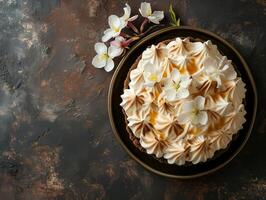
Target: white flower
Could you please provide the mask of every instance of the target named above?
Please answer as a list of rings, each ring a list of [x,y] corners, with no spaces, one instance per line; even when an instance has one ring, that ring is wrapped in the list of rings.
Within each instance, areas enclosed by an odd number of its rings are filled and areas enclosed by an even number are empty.
[[[221,80],[223,79],[227,80],[231,80],[235,79],[237,75],[233,68],[229,63],[225,63],[226,57],[224,57],[220,60],[219,64],[214,58],[209,57],[207,58],[206,58],[203,64],[204,71],[207,76],[208,76],[210,80],[217,82],[217,88],[221,86],[222,82]]]
[[[206,111],[204,111],[205,102],[205,98],[201,96],[197,96],[194,100],[188,102],[184,102],[182,105],[182,113],[177,117],[180,124],[185,124],[189,122],[195,125],[199,124],[204,125],[206,124],[208,120],[208,116]]]
[[[126,39],[121,36],[117,36],[114,41],[111,41],[110,44],[112,48],[113,51],[115,51],[117,56],[119,56],[123,53],[124,49],[124,45],[126,41]]]
[[[124,15],[120,18],[126,22],[128,22],[136,20],[138,17],[138,15],[133,15],[135,16],[130,17],[131,13],[131,9],[129,5],[126,3],[125,5],[127,6],[123,8],[124,10]]]
[[[126,25],[126,23],[124,19],[120,18],[119,17],[115,15],[111,15],[110,17],[109,15],[108,21],[110,28],[108,28],[108,29],[104,31],[104,36],[102,37],[102,41],[105,42],[106,42],[112,38],[116,37],[117,36],[121,33],[121,31]]]
[[[152,87],[155,83],[159,83],[161,80],[163,76],[163,70],[159,69],[158,68],[158,67],[150,63],[146,63],[148,64],[145,64],[144,68],[144,72],[143,73],[145,82],[145,86]]]
[[[180,73],[177,69],[173,69],[171,73],[170,72],[170,77],[168,77],[165,81],[164,85],[163,90],[165,93],[165,97],[168,101],[172,101],[179,100],[185,98],[189,96],[188,86],[190,85],[191,81],[191,79],[189,75],[185,74],[180,74]]]
[[[118,56],[119,53],[116,48],[112,47],[112,46],[108,48],[107,47],[104,43],[96,43],[95,46],[95,50],[97,54],[93,59],[92,62],[93,66],[97,68],[104,68],[107,72],[111,71],[114,67],[114,65],[113,58],[117,56]]]
[[[164,12],[162,11],[156,11],[152,12],[151,6],[150,3],[144,2],[142,2],[139,11],[144,18],[148,18],[149,20],[150,21],[156,24],[160,24],[159,23],[164,17]]]

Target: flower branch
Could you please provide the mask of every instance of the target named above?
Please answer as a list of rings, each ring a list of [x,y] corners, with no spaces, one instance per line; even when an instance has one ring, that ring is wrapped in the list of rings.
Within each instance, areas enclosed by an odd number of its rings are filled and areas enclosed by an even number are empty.
[[[97,54],[92,61],[93,66],[97,68],[104,68],[107,72],[111,71],[114,67],[114,58],[125,54],[126,50],[129,49],[130,45],[134,42],[140,39],[149,33],[153,29],[160,26],[160,22],[164,17],[164,11],[153,11],[150,4],[146,2],[142,2],[139,9],[139,12],[143,21],[138,29],[133,22],[140,17],[137,15],[131,16],[131,7],[126,3],[124,9],[124,14],[121,18],[116,15],[109,15],[108,20],[109,28],[104,31],[102,38],[102,43],[95,43],[95,50]],[[173,9],[171,4],[169,10],[172,21],[171,24],[180,25],[180,19],[176,20],[176,16]],[[146,26],[151,23],[156,24],[146,29]]]

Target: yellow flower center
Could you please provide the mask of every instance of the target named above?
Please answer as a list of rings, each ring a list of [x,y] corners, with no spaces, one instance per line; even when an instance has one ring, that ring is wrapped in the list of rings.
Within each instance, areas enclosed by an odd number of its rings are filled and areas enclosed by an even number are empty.
[[[114,27],[114,30],[117,34],[120,30],[119,27]]]
[[[195,114],[195,116],[199,114],[200,110],[196,109],[195,108],[192,112],[194,116]]]
[[[149,76],[149,80],[153,82],[157,82],[158,78],[156,74],[152,74]]]
[[[147,16],[151,16],[152,15],[152,11],[153,10],[149,9],[147,11]]]
[[[109,58],[108,54],[104,53],[106,54],[102,54],[100,58],[103,60],[107,60]]]

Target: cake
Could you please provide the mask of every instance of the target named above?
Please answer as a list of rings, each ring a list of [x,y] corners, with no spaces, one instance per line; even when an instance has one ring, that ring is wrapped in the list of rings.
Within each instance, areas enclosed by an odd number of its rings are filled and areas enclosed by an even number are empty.
[[[218,50],[217,46],[210,41],[201,41],[190,38],[178,38],[171,40],[162,42],[147,48],[131,67],[124,85],[124,90],[121,96],[122,100],[121,104],[125,117],[130,138],[135,146],[158,159],[171,164],[183,165],[188,164],[195,164],[206,161],[213,158],[216,153],[227,148],[233,137],[242,128],[245,121],[245,113],[244,100],[246,91],[245,84],[237,74],[231,61]]]

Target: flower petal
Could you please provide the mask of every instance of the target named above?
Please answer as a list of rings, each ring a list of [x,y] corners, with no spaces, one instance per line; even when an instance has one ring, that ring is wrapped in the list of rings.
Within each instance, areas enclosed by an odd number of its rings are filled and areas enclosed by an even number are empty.
[[[217,82],[217,87],[218,89],[221,85],[222,84],[220,76],[215,76],[217,77],[213,77],[213,80]]]
[[[168,101],[175,101],[176,95],[176,91],[173,89],[168,89],[163,92],[165,92],[165,96]]]
[[[138,15],[135,15],[131,17],[126,21],[133,21],[137,19],[138,17]]]
[[[199,124],[199,119],[198,115],[192,114],[191,117],[191,121],[193,125],[195,125]]]
[[[147,87],[153,87],[154,86],[154,82],[146,82],[142,84],[144,85],[142,86]]]
[[[218,66],[216,60],[210,57],[209,57],[205,59],[203,63],[205,70],[208,74],[210,74],[217,70]]]
[[[114,46],[110,46],[108,49],[108,54],[110,58],[118,57],[119,56],[123,53],[123,49],[120,47]]]
[[[227,57],[225,56],[221,56],[223,57],[219,58],[218,66],[220,67],[225,65],[231,61],[227,60]]]
[[[114,67],[114,63],[112,59],[110,57],[107,61],[106,66],[104,68],[106,72],[110,72]]]
[[[115,34],[112,29],[107,29],[104,33],[103,38],[102,36],[102,41],[105,42],[106,42],[111,39],[111,38],[115,36]]]
[[[103,68],[106,64],[107,61],[106,60],[101,58],[101,55],[96,55],[93,59],[92,61],[92,65],[96,68]]]
[[[187,113],[183,113],[177,116],[177,119],[180,124],[186,124],[190,121],[192,116],[190,115],[193,115],[189,112],[185,112]]]
[[[190,77],[191,76],[186,75],[182,75],[184,76],[181,76],[181,79],[180,86],[184,88],[187,88],[190,84],[192,80]]]
[[[233,101],[236,105],[241,103],[243,99],[245,96],[246,91],[245,84],[242,80],[241,78],[237,78],[236,80],[236,84],[235,89],[233,96]]]
[[[125,44],[122,44],[127,40],[121,36],[118,36],[114,39],[116,40],[111,41],[110,44],[112,46],[121,47]]]
[[[222,71],[222,72],[227,70],[228,68],[229,70],[229,65],[226,64],[222,66],[219,66],[220,71]]]
[[[156,70],[155,69],[154,64],[153,66],[150,62],[146,62],[148,63],[145,63],[143,67],[144,67],[144,71],[146,72],[155,73]]]
[[[164,12],[162,11],[155,11],[151,14],[153,15],[148,16],[148,19],[152,22],[156,24],[159,24],[160,22],[164,17]]]
[[[108,22],[110,27],[112,30],[117,30],[115,29],[120,28],[121,24],[121,20],[118,16],[114,15],[110,15],[108,18]]]
[[[200,111],[198,114],[197,119],[198,117],[198,121],[201,125],[205,125],[208,121],[208,115],[206,111]]]
[[[121,36],[118,36],[114,39],[117,41],[122,42],[126,40],[125,38]]]
[[[213,65],[213,66],[217,66],[217,62],[214,58],[210,57],[208,57],[204,60],[203,64],[206,66]]]
[[[176,99],[181,100],[179,99],[187,98],[189,96],[189,92],[187,88],[179,88],[176,93]]]
[[[195,108],[199,110],[203,110],[205,106],[205,98],[201,96],[197,96],[194,100],[194,104]]]
[[[171,73],[171,75],[170,75],[172,80],[176,82],[179,82],[180,80],[180,72],[175,68],[174,68]]]
[[[95,47],[95,51],[98,53],[96,54],[106,54],[107,52],[107,46],[103,43],[98,42],[97,44],[96,42],[94,49]]]
[[[122,17],[123,20],[128,20],[130,18],[131,10],[130,6],[126,3],[125,5],[127,6],[123,8],[124,12],[124,15]]]
[[[236,72],[232,66],[228,66],[230,67],[226,69],[223,73],[226,80],[233,80],[237,77],[237,73]]]
[[[114,40],[110,42],[111,47],[112,46],[121,47],[121,42],[117,41],[118,40]]]
[[[182,112],[190,112],[194,110],[195,108],[194,109],[194,105],[193,101],[189,101],[191,102],[186,102],[182,104]]]
[[[151,15],[152,13],[152,11],[150,3],[144,2],[143,3],[142,1],[141,6],[139,10],[140,14],[144,17],[147,17]]]
[[[172,88],[172,83],[173,83],[171,78],[169,76],[167,79],[166,77],[163,81],[164,88],[163,86],[163,88],[167,89],[168,88]]]

